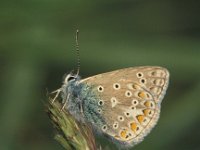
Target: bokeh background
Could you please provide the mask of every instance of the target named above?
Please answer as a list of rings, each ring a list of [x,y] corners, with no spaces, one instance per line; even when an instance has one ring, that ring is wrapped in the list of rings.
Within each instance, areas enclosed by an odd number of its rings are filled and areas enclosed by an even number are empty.
[[[44,102],[46,99],[46,89],[53,91],[61,86],[62,78],[64,74],[76,69],[75,32],[77,28],[81,31],[79,40],[81,61],[81,74],[83,78],[100,73],[122,68],[134,66],[151,65],[158,65],[168,68],[171,74],[170,83],[167,93],[162,105],[161,117],[157,125],[141,144],[137,145],[133,150],[200,150],[200,144],[199,140],[200,134],[200,8],[200,1],[196,0],[161,0],[88,0],[84,1],[78,0],[71,1],[61,0],[1,0],[0,5],[0,121],[0,150],[63,150],[62,146],[53,139],[54,131],[48,117],[44,110]],[[99,141],[106,142],[104,149],[116,149],[112,143],[107,142],[102,137]]]

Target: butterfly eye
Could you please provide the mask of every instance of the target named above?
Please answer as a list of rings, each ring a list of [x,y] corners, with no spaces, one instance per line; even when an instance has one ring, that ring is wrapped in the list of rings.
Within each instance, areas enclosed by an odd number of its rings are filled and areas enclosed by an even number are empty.
[[[72,80],[76,78],[74,76],[70,76],[67,80],[67,81],[71,81]]]
[[[65,75],[64,79],[64,83],[66,83],[66,84],[70,81],[74,80],[78,77],[76,76],[71,75],[73,74],[67,74],[69,75]]]

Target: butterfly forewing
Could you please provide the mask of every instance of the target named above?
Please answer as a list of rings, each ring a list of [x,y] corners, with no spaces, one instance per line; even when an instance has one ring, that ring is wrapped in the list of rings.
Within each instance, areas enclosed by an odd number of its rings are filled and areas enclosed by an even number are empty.
[[[98,128],[115,139],[129,144],[134,144],[140,142],[150,131],[155,125],[159,117],[160,109],[160,104],[165,93],[168,85],[169,78],[169,74],[167,70],[163,68],[159,67],[153,67],[147,66],[145,67],[135,67],[123,69],[101,74],[94,76],[81,80],[81,83],[85,83],[93,88],[94,91],[99,95],[99,99],[96,100],[98,104],[102,104],[101,111],[101,116],[105,119],[105,124]]]

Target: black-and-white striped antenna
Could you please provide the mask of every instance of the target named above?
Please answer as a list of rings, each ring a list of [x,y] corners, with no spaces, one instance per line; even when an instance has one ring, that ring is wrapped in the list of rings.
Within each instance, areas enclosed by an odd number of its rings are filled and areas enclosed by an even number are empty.
[[[79,75],[80,67],[80,56],[79,47],[78,38],[79,34],[79,30],[77,28],[76,33],[76,49],[77,63],[77,75]]]

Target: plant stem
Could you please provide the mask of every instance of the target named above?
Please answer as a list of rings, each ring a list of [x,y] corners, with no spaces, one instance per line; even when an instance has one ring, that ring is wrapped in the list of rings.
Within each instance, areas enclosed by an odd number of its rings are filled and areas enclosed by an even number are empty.
[[[47,112],[53,124],[57,131],[55,138],[65,149],[70,150],[97,150],[97,149],[94,136],[93,137],[92,129],[86,124],[76,121],[72,115],[70,114],[65,110],[61,110],[62,108],[61,104],[57,101],[53,103],[50,101],[47,107]]]

